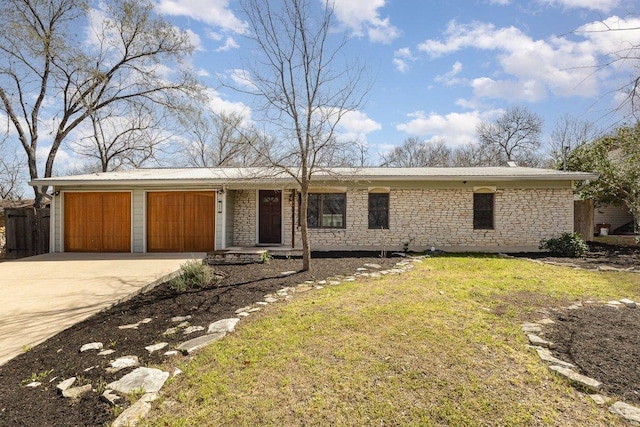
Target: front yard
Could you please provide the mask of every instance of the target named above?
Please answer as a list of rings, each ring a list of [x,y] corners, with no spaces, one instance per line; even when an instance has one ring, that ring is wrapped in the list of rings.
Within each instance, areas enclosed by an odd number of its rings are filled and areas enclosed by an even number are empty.
[[[147,426],[244,425],[489,425],[609,426],[626,424],[554,374],[528,348],[520,323],[554,315],[550,308],[563,307],[578,301],[640,297],[640,274],[576,270],[563,267],[537,264],[527,260],[466,256],[447,256],[427,259],[408,274],[345,284],[305,294],[286,304],[272,306],[257,318],[240,326],[235,334],[205,350],[184,367],[185,373],[168,386]]]
[[[315,274],[283,272],[300,268],[299,260],[273,260],[265,265],[216,267],[218,282],[210,287],[179,293],[164,285],[76,325],[0,367],[0,425],[40,426],[45,425],[93,426],[108,425],[135,397],[121,399],[115,408],[99,399],[107,384],[131,371],[108,372],[114,358],[136,354],[141,365],[173,372],[176,366],[185,372],[166,383],[150,417],[141,423],[148,426],[289,425],[474,425],[619,426],[627,425],[549,369],[528,346],[520,324],[550,317],[558,327],[570,324],[591,331],[590,318],[598,320],[597,336],[586,334],[589,340],[602,338],[604,344],[580,347],[582,359],[596,352],[610,357],[606,361],[592,359],[598,369],[613,367],[600,378],[590,370],[588,375],[612,384],[604,388],[607,395],[638,405],[633,399],[640,389],[640,368],[636,357],[619,358],[621,354],[635,356],[639,343],[640,309],[620,309],[615,316],[581,316],[563,309],[574,303],[625,298],[640,299],[640,276],[637,272],[584,270],[514,258],[476,255],[444,255],[423,259],[411,272],[377,278],[363,277],[337,285],[320,280],[333,275],[349,276],[365,264],[375,277],[373,263],[388,271],[400,259],[348,258],[314,260]],[[273,294],[279,302],[266,305],[239,323],[234,333],[191,356],[168,356],[163,353],[191,336],[186,330],[236,315],[237,309],[265,299],[265,294]],[[76,375],[78,385],[92,384],[90,390],[77,399],[64,398],[55,391],[58,382]],[[99,340],[111,355],[78,351],[82,345]],[[176,324],[171,317],[190,315],[186,329],[166,334]],[[617,269],[638,269],[637,252],[632,252]],[[572,350],[571,337],[583,336],[572,332],[568,341],[559,345],[564,360]],[[144,348],[163,340],[168,348],[153,353]],[[280,296],[277,290],[313,280],[308,284]],[[595,258],[583,260],[585,268],[595,268]],[[42,384],[35,388],[25,387],[33,379]],[[545,336],[560,341],[562,333]],[[601,352],[607,342],[618,345]],[[632,312],[634,317],[619,317]]]

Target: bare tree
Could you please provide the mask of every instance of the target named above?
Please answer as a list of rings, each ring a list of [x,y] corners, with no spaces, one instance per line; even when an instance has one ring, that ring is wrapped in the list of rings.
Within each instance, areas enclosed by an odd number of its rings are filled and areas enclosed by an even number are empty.
[[[105,108],[89,115],[89,120],[91,127],[89,134],[83,137],[72,145],[73,151],[99,163],[101,172],[117,170],[130,167],[140,167],[149,161],[157,159],[158,152],[162,151],[162,146],[169,138],[170,134],[164,125],[169,118],[165,111],[147,108],[144,104],[130,103],[125,111],[114,112],[111,108]]]
[[[537,166],[531,162],[540,157],[536,155],[541,143],[540,139],[542,130],[543,120],[539,115],[529,110],[525,107],[516,106],[510,108],[492,122],[481,122],[478,126],[476,131],[483,151],[493,158],[491,163],[502,164],[512,161],[522,165]]]
[[[310,248],[307,219],[308,191],[312,176],[325,165],[334,164],[335,156],[353,146],[354,141],[345,141],[336,137],[336,127],[344,115],[361,107],[365,91],[360,90],[364,69],[351,58],[346,58],[342,53],[347,39],[334,40],[335,29],[332,25],[334,18],[331,1],[322,1],[323,7],[320,17],[312,16],[311,8],[318,3],[305,0],[290,0],[277,3],[255,0],[243,0],[241,5],[248,21],[251,32],[249,36],[256,50],[252,52],[252,66],[245,67],[251,85],[237,88],[254,96],[258,103],[256,111],[262,118],[279,143],[269,152],[264,154],[269,164],[293,177],[297,181],[301,195],[300,218],[303,253],[303,270],[310,270]]]
[[[491,166],[491,161],[493,157],[484,153],[480,144],[469,143],[458,147],[452,152],[452,166],[463,167],[468,167]]]
[[[22,163],[15,152],[11,153],[9,149],[5,146],[4,141],[0,141],[0,199],[15,200],[22,198],[22,186],[24,185],[23,176],[24,171]]]
[[[183,119],[191,122],[187,133],[190,137],[185,146],[187,164],[191,166],[202,167],[234,166],[238,167],[255,166],[264,161],[264,157],[257,153],[271,149],[268,138],[253,127],[244,123],[245,119],[240,113],[216,113],[207,108],[188,115]]]
[[[558,118],[552,131],[550,137],[550,154],[552,167],[560,169],[561,168],[566,169],[566,162],[571,152],[585,144],[596,139],[599,133],[594,123],[589,120],[567,114]]]
[[[628,40],[620,42],[616,48],[603,57],[599,64],[595,68],[600,70],[608,68],[615,65],[618,73],[629,64],[633,64],[635,69],[630,74],[630,80],[615,91],[624,93],[623,101],[619,105],[618,110],[629,108],[631,114],[636,120],[640,119],[640,75],[638,65],[638,60],[640,57],[640,46],[633,40],[636,40],[635,34],[640,30],[639,26],[622,27],[619,23],[625,20],[619,20],[617,25],[612,26],[607,20],[600,20],[600,26],[595,26],[583,27],[575,33],[597,37],[599,33],[612,33],[629,34]],[[629,22],[637,22],[637,19],[633,19]],[[630,13],[629,16],[633,17],[635,14]]]
[[[0,36],[0,108],[7,114],[25,151],[31,180],[39,177],[36,155],[43,134],[40,128],[43,122],[52,142],[46,158],[43,176],[48,177],[52,175],[56,155],[63,142],[79,125],[109,109],[114,112],[119,106],[140,98],[162,109],[172,103],[172,98],[186,94],[193,96],[198,86],[188,71],[166,74],[166,67],[179,63],[193,51],[187,35],[153,14],[153,3],[147,1],[117,0],[101,3],[102,11],[90,11],[88,2],[77,0],[4,0],[0,6],[0,14],[3,18]],[[36,208],[40,206],[47,189],[34,187]],[[88,27],[89,42],[85,33],[76,29]]]
[[[382,155],[382,166],[389,167],[445,167],[451,165],[453,152],[451,148],[447,147],[444,141],[440,140],[436,141],[422,141],[416,137],[411,137],[404,140],[402,145],[396,147],[388,153]]]

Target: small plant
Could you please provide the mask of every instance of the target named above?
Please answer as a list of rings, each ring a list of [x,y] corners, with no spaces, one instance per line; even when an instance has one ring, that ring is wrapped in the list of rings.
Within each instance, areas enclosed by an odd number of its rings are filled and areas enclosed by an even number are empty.
[[[408,253],[409,249],[409,243],[410,242],[406,241],[404,242],[403,243],[403,247],[402,251],[405,253]]]
[[[23,347],[21,348],[24,353],[30,352],[33,348],[31,345],[23,345],[25,346],[21,346]]]
[[[107,388],[108,383],[107,382],[105,379],[101,378],[99,378],[96,382],[94,387],[96,391],[97,394],[102,394]]]
[[[30,377],[21,381],[22,386],[23,385],[28,384],[34,382],[41,382],[55,370],[51,369],[52,370],[49,370],[37,373],[32,373]]]
[[[140,386],[140,388],[132,390],[127,396],[127,397],[131,403],[133,403],[139,400],[146,392],[144,388]]]
[[[551,255],[563,257],[582,257],[590,250],[580,234],[576,233],[568,233],[564,232],[561,236],[548,239],[541,240],[540,245],[540,249],[547,250],[549,251]]]
[[[108,346],[108,348],[113,349],[117,346],[117,340],[111,339],[109,339]]]
[[[265,264],[267,264],[270,262],[271,258],[271,256],[269,252],[268,251],[264,251],[261,255],[261,262]]]
[[[187,290],[195,288],[202,288],[208,285],[213,280],[213,275],[209,267],[203,263],[195,260],[191,260],[181,266],[178,276],[170,280],[169,285],[177,292],[184,292]]]

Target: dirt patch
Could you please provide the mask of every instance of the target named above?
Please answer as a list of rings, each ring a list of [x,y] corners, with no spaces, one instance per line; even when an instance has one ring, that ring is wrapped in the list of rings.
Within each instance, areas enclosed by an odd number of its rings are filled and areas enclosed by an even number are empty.
[[[630,404],[640,404],[640,359],[637,352],[640,347],[640,308],[612,307],[600,303],[573,310],[562,310],[554,315],[555,324],[548,328],[549,333],[545,335],[557,346],[553,350],[554,355],[577,366],[581,373],[602,382],[602,391],[609,396],[615,396]]]
[[[298,271],[301,267],[301,260],[272,260],[266,264],[221,266],[214,269],[219,280],[214,286],[178,294],[165,283],[149,292],[94,316],[62,332],[30,350],[18,356],[0,367],[0,426],[39,426],[54,425],[77,426],[101,426],[110,423],[115,417],[114,409],[99,398],[106,385],[128,373],[130,369],[111,374],[105,372],[111,359],[128,355],[137,355],[143,367],[168,361],[161,351],[150,354],[144,347],[159,342],[169,342],[168,349],[197,334],[186,337],[181,333],[164,337],[163,332],[175,325],[170,317],[191,315],[190,324],[207,327],[211,322],[233,316],[237,309],[264,299],[265,295],[287,286],[294,286],[308,280],[319,280],[329,277],[352,275],[366,263],[376,263],[389,269],[399,258],[389,259],[354,257],[313,259],[314,273],[300,272],[284,277],[281,273],[287,271]],[[75,400],[62,398],[56,391],[56,386],[60,381],[73,376],[78,378],[76,385],[91,383],[94,390]],[[102,342],[105,349],[112,349],[116,352],[107,356],[99,356],[95,352],[79,353],[80,346],[91,342]],[[136,323],[146,318],[153,319],[148,323],[142,324],[136,329],[119,329],[118,326]],[[35,389],[24,386],[32,379],[36,379],[43,384]],[[183,356],[174,356],[176,365],[184,361]]]

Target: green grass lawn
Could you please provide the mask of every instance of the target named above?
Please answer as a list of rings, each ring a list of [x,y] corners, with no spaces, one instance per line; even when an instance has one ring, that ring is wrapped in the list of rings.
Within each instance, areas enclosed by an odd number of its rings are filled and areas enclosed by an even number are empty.
[[[467,256],[448,256],[427,259],[408,274],[345,284],[299,295],[289,302],[270,306],[257,316],[241,322],[235,334],[203,350],[182,369],[186,372],[167,385],[152,417],[143,424],[155,426],[259,426],[328,425],[379,426],[458,426],[489,425],[608,426],[627,425],[553,374],[527,346],[520,322],[537,320],[545,316],[539,310],[587,299],[637,298],[640,294],[640,274],[584,271],[514,259]]]

